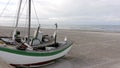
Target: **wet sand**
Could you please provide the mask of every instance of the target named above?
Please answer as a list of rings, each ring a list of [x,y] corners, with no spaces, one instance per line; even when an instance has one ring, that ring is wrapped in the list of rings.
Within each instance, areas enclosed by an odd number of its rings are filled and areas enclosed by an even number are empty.
[[[111,32],[99,31],[93,31],[77,30],[59,30],[58,34],[59,36],[58,35],[58,40],[63,40],[63,39],[66,35],[68,38],[69,39],[73,41],[74,43],[72,48],[70,52],[63,58],[57,61],[53,64],[52,64],[42,67],[39,68],[120,68],[120,33]],[[12,32],[12,28],[6,28],[0,27],[0,35],[3,35],[4,34],[8,36],[12,34],[8,33],[8,32]],[[9,64],[7,64],[0,59],[0,68],[13,68],[7,65]],[[55,31],[51,30],[43,29],[41,30],[45,30],[45,33],[49,34],[53,35],[51,34]],[[21,27],[21,31],[24,33],[23,29]]]

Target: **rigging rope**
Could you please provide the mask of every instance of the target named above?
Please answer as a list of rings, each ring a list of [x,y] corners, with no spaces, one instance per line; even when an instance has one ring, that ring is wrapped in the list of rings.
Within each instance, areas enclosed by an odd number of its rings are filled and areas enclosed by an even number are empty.
[[[20,16],[20,11],[22,3],[22,0],[20,0],[19,5],[18,11],[17,14],[16,24],[15,29],[17,29]]]
[[[28,21],[27,18],[27,10],[26,12],[25,23],[24,26],[25,24],[25,30],[23,32],[24,35],[22,36],[26,36],[27,33],[25,32],[27,31],[26,26],[27,28],[27,23],[26,22]],[[24,6],[24,8],[26,7],[27,9],[27,0],[26,0]],[[23,9],[23,10],[24,10],[24,9]]]
[[[9,1],[7,2],[5,7],[4,7],[2,12],[0,13],[0,17],[1,17],[8,6],[11,0],[7,0]]]
[[[22,10],[21,8],[21,12],[20,19],[22,15],[26,5],[27,1],[28,0],[26,0],[24,4]],[[23,16],[23,18],[24,18],[24,17]]]
[[[37,13],[34,2],[33,1],[33,0],[32,1],[33,6],[35,13],[35,14],[37,18],[38,24],[40,25],[39,17],[38,17]]]

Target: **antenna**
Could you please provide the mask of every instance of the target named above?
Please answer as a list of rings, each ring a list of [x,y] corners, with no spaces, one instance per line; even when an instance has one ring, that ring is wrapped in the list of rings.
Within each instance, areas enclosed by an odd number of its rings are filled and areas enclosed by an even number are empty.
[[[56,31],[58,27],[57,23],[55,23],[56,29]]]
[[[55,44],[56,46],[57,34],[57,30],[58,26],[56,22],[55,24],[56,28],[55,35]]]

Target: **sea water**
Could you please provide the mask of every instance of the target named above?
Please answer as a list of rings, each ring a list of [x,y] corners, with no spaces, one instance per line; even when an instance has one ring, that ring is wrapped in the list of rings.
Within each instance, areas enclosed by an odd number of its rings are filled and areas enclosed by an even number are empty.
[[[75,24],[71,24],[67,23],[69,24],[65,24],[61,23],[63,24],[58,23],[58,29],[73,29],[86,30],[94,30],[105,31],[109,31],[120,32],[120,25],[103,25],[105,24],[101,25],[85,25]],[[41,24],[41,28],[51,29],[55,29],[55,27],[54,23],[52,24],[48,23],[50,24]],[[4,24],[6,23],[0,23],[0,26],[7,26],[14,27],[15,25],[15,23],[10,23]],[[27,24],[23,23],[18,25],[20,26],[18,27],[27,27]],[[33,28],[37,28],[38,24],[32,23],[31,26]]]
[[[94,30],[105,31],[109,31],[120,32],[120,25],[62,25],[60,24],[58,28],[61,29],[72,29],[85,30]],[[43,25],[43,28],[55,28],[53,26],[49,25]]]

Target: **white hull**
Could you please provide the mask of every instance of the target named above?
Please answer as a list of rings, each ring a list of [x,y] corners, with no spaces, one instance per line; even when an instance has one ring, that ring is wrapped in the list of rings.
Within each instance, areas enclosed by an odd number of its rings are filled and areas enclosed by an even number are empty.
[[[37,63],[44,62],[56,59],[61,57],[67,54],[71,48],[73,46],[71,46],[69,47],[63,51],[57,54],[50,56],[33,56],[21,55],[7,52],[1,51],[0,52],[0,57],[8,63],[11,64],[32,64]]]

